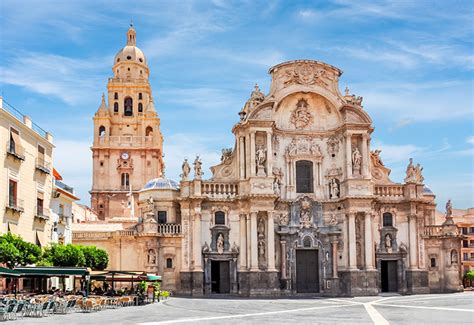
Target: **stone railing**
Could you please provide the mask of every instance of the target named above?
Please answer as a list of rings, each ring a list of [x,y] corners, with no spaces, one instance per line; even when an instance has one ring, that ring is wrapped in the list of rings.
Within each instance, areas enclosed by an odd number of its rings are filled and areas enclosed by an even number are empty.
[[[441,236],[442,234],[442,226],[440,225],[431,225],[429,226],[425,226],[424,229],[424,235],[427,236]]]
[[[168,235],[181,234],[181,225],[179,224],[159,224],[158,227],[158,233],[165,235]]]
[[[78,232],[73,232],[72,237],[73,240],[94,240],[107,239],[111,237],[112,237],[113,232],[93,232],[82,231]]]
[[[202,195],[212,198],[232,198],[238,195],[238,183],[227,183],[221,182],[203,181],[201,187],[201,191]]]
[[[403,192],[403,185],[375,185],[374,193],[376,196],[387,197],[403,197],[404,193]]]
[[[100,136],[95,143],[98,145],[111,145],[118,146],[127,147],[135,145],[142,145],[149,144],[153,143],[153,136]]]

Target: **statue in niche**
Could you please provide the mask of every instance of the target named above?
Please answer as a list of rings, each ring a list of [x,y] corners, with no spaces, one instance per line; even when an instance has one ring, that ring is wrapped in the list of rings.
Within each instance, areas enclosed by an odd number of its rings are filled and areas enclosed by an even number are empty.
[[[208,241],[206,241],[202,249],[202,252],[205,253],[210,252],[211,250],[207,242]]]
[[[265,176],[265,169],[266,155],[267,151],[262,144],[257,147],[256,155],[257,175],[258,176]]]
[[[406,183],[411,182],[416,182],[415,172],[415,168],[413,164],[413,158],[409,158],[409,163],[406,169],[406,176],[404,180]]]
[[[447,203],[446,204],[446,218],[448,218],[452,216],[452,204],[451,199],[448,199]]]
[[[421,165],[419,164],[418,163],[414,169],[414,178],[416,183],[418,184],[422,184],[424,180],[424,176],[423,178],[422,173],[423,167],[419,166]]]
[[[388,253],[392,253],[392,239],[390,234],[386,234],[385,237],[385,248]]]
[[[296,155],[297,151],[297,144],[296,139],[292,139],[291,143],[289,144],[287,148],[287,152],[290,156],[295,155]]]
[[[182,165],[182,169],[181,180],[183,181],[187,181],[190,173],[191,172],[191,168],[188,162],[187,158],[185,158]]]
[[[301,227],[306,228],[307,228],[311,227],[312,221],[311,207],[311,203],[308,198],[304,198],[301,202],[300,217],[300,223]]]
[[[334,178],[330,180],[330,185],[329,183],[330,189],[330,198],[334,199],[335,198],[339,198],[340,196],[339,184],[335,178]]]
[[[153,249],[149,249],[148,252],[148,264],[152,264],[152,265],[156,264],[156,254],[154,250]]]
[[[279,219],[279,224],[282,225],[288,225],[289,221],[289,214],[284,212],[285,213],[281,213]]]
[[[223,233],[219,233],[219,234],[217,238],[216,245],[217,251],[220,255],[221,254],[224,252],[224,238],[222,234]]]
[[[332,226],[336,226],[338,223],[336,219],[336,216],[333,214],[332,213],[331,218],[329,224]]]
[[[309,111],[308,102],[303,98],[302,98],[297,102],[296,109],[292,112],[290,120],[293,125],[298,129],[302,129],[308,126],[312,123],[313,117]]]
[[[202,175],[204,174],[202,170],[202,163],[199,157],[199,155],[197,155],[195,160],[193,164],[194,166],[194,171],[196,180],[197,179],[201,179]]]
[[[258,221],[257,232],[259,238],[264,238],[265,236],[265,225],[264,218],[262,217],[260,217]]]
[[[451,264],[457,264],[458,262],[458,254],[456,250],[452,250],[451,253]]]
[[[264,258],[265,256],[265,241],[263,240],[259,240],[258,245],[258,252],[259,258]]]
[[[281,189],[283,174],[281,168],[277,168],[275,167],[273,168],[274,182],[273,184],[274,192],[276,195],[280,195],[281,191],[280,189]]]
[[[358,174],[360,174],[361,170],[361,165],[362,157],[357,147],[356,146],[353,150],[352,155],[352,159],[353,173]]]

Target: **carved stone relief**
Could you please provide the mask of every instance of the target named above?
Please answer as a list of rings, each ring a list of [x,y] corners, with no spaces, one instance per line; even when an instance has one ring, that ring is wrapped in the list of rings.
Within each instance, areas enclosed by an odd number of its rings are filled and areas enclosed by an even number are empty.
[[[327,151],[328,153],[331,157],[335,157],[337,153],[338,153],[340,140],[335,136],[331,137],[327,140]]]
[[[309,106],[307,100],[303,98],[301,98],[297,103],[296,107],[292,113],[290,119],[291,123],[295,126],[296,129],[303,129],[309,126],[310,126],[313,121],[313,117],[311,113],[309,111]]]
[[[288,69],[285,74],[286,76],[284,83],[285,86],[292,84],[313,85],[319,85],[324,87],[328,87],[329,83],[324,79],[328,78],[324,69],[315,66],[310,64],[303,63],[299,63],[292,69]]]

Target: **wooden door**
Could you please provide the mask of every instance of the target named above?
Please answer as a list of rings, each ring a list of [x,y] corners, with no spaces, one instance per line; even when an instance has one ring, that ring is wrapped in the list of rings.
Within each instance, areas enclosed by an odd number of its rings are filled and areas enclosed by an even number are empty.
[[[318,250],[296,250],[296,288],[298,293],[314,293],[319,292],[319,271],[318,254]]]
[[[218,264],[220,264],[219,277],[220,275],[219,282],[219,293],[230,293],[230,272],[229,261],[223,261]]]

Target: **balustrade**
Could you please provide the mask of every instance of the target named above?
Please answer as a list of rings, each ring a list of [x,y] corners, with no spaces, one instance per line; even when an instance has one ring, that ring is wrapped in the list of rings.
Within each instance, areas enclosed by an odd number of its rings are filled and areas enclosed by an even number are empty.
[[[201,191],[202,195],[207,196],[213,198],[229,198],[234,197],[238,195],[238,183],[231,183],[209,182],[203,182],[202,184]]]
[[[403,197],[403,185],[376,185],[375,188],[375,195],[385,197]]]

